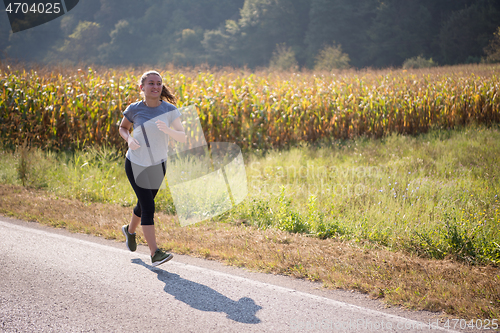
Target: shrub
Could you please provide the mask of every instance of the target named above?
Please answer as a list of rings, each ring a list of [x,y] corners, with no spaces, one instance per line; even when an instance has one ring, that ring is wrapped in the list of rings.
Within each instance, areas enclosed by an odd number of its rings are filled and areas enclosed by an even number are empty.
[[[286,70],[295,70],[299,67],[295,57],[295,53],[290,46],[289,48],[284,44],[279,44],[274,52],[272,57],[270,61],[270,67],[275,69]]]
[[[437,66],[437,62],[436,64],[432,59],[433,58],[427,59],[425,59],[422,55],[418,55],[420,56],[410,58],[405,60],[403,64],[403,68],[405,69],[409,69],[428,68]]]
[[[348,55],[342,52],[341,45],[336,46],[335,44],[331,46],[327,46],[321,50],[316,58],[315,66],[315,70],[323,70],[342,69],[346,69],[350,67],[349,64],[350,59]]]

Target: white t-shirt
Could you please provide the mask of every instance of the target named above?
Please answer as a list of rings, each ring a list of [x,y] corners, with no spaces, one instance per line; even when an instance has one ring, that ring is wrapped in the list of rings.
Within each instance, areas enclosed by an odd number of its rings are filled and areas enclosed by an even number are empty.
[[[156,107],[149,107],[142,101],[130,104],[122,114],[133,124],[133,130],[132,135],[139,143],[140,147],[135,150],[128,149],[126,156],[132,163],[145,167],[159,164],[167,160],[168,150],[168,135],[158,129],[156,122],[158,120],[164,121],[169,128],[173,121],[181,115],[180,111],[173,105],[163,100],[160,105]]]

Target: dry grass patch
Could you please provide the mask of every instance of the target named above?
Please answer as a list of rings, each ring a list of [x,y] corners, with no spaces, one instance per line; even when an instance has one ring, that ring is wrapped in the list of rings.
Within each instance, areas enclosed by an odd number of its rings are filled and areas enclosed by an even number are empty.
[[[183,228],[178,225],[172,216],[159,213],[157,217],[157,235],[159,244],[170,251],[221,261],[230,264],[276,274],[283,274],[322,282],[329,288],[354,289],[382,299],[389,304],[400,305],[413,309],[422,309],[442,312],[458,318],[498,318],[500,313],[500,271],[498,267],[486,266],[469,266],[449,260],[428,260],[398,252],[392,252],[372,244],[332,239],[322,240],[272,229],[263,230],[247,225],[242,220],[234,223],[205,223]],[[75,232],[81,232],[121,240],[120,226],[129,221],[131,209],[115,205],[94,203],[86,204],[79,201],[61,198],[44,191],[9,185],[0,185],[0,213],[22,219],[35,221],[56,227],[64,227]]]

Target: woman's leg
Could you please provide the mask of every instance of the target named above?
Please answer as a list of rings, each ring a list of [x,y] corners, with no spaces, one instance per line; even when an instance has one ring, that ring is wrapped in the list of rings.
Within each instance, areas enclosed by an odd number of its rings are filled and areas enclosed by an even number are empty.
[[[133,174],[131,162],[127,159],[125,167],[127,176],[135,192],[138,199],[138,202],[132,215],[132,220],[128,230],[130,233],[134,233],[139,223],[142,225],[143,232],[152,256],[158,248],[156,242],[154,226],[154,221],[155,205],[154,200],[159,189],[149,189],[140,187],[136,184],[134,174]]]
[[[135,213],[132,213],[132,216],[131,221],[128,228],[129,233],[133,234],[134,232],[135,234],[136,229],[140,223],[141,221],[141,217],[136,215]]]
[[[154,255],[155,251],[158,249],[156,241],[154,225],[142,225],[142,227],[143,233],[151,253],[151,255]],[[131,221],[128,228],[129,233],[133,234],[136,230],[141,221],[141,217],[134,214],[133,212]]]
[[[151,256],[153,256],[155,252],[158,248],[156,241],[155,231],[154,224],[148,225],[143,224],[142,227],[143,233],[146,240],[151,253]],[[157,192],[158,194],[158,190],[151,190],[151,192],[153,199],[153,205],[154,203],[154,197],[155,199]],[[155,210],[153,206],[153,215]]]
[[[154,225],[142,225],[142,228],[144,236],[146,240],[151,253],[151,256],[153,256],[157,249],[158,249],[156,241]]]

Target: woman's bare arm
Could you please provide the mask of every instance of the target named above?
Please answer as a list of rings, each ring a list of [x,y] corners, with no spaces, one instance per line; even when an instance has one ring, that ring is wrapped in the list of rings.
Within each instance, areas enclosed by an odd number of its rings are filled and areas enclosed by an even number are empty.
[[[119,131],[120,136],[127,142],[130,149],[134,150],[138,148],[140,148],[139,142],[130,135],[130,130],[132,123],[125,117],[124,116],[120,124]]]

